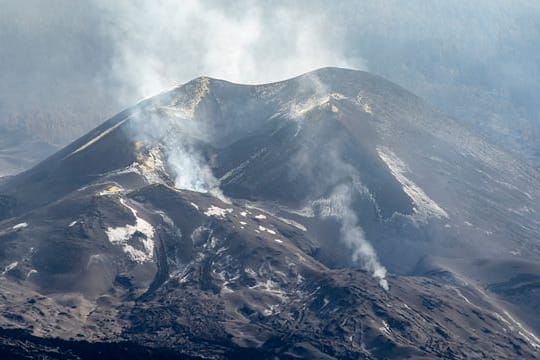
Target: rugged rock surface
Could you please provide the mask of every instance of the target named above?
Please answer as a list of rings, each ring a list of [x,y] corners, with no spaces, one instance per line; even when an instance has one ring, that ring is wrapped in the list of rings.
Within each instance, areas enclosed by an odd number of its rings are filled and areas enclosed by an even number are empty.
[[[0,346],[14,356],[44,354],[50,358],[113,357],[120,352],[158,357],[229,358],[491,358],[537,358],[539,319],[534,310],[538,302],[539,174],[466,131],[410,93],[378,77],[362,72],[328,68],[272,85],[244,86],[202,77],[123,112],[27,172],[0,182],[0,261],[1,275]]]

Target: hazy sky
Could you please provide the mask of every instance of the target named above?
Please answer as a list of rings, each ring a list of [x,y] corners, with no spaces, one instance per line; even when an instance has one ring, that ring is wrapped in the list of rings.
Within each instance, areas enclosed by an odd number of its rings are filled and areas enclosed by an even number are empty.
[[[494,109],[502,117],[526,118],[538,123],[540,63],[540,2],[535,0],[453,0],[281,1],[228,1],[162,0],[92,0],[82,1],[60,0],[0,0],[0,109],[18,110],[35,107],[74,106],[104,102],[110,107],[119,109],[147,96],[200,75],[207,75],[239,82],[254,83],[278,80],[323,66],[333,65],[373,71],[401,84],[448,110],[470,114],[476,103]],[[454,105],[469,101],[471,105],[461,110]],[[471,93],[479,97],[473,103]]]

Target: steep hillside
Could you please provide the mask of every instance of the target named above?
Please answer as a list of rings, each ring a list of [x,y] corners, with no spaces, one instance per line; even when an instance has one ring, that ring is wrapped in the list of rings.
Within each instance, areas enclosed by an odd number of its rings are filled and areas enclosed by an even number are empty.
[[[145,349],[163,358],[175,353],[204,358],[370,358],[494,358],[537,358],[539,318],[536,314],[540,269],[538,260],[540,176],[538,172],[488,144],[402,88],[369,73],[333,68],[326,68],[275,84],[248,86],[207,78],[197,79],[122,112],[30,170],[0,183],[0,284],[3,301],[0,311],[1,346],[12,350],[20,340],[28,343],[27,353],[51,352],[51,357],[84,357],[111,342],[108,355],[123,343],[127,349]],[[54,348],[66,349],[63,355],[54,354]]]

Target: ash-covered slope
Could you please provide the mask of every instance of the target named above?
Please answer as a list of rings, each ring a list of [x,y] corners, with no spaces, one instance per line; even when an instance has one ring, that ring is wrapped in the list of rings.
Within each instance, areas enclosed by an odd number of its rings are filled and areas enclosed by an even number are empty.
[[[45,351],[43,347],[61,348],[65,357],[89,356],[107,341],[130,349],[149,348],[156,356],[239,357],[396,358],[435,356],[453,358],[481,358],[536,357],[540,342],[531,329],[540,330],[540,318],[532,313],[540,302],[537,292],[539,282],[538,241],[540,237],[538,173],[459,127],[453,120],[427,107],[419,98],[380,78],[363,72],[326,68],[283,82],[249,87],[202,77],[126,110],[32,169],[0,184],[0,284],[3,298],[0,324],[6,329],[27,329],[28,354]],[[2,347],[13,349],[22,336],[18,331],[7,330],[0,335]]]

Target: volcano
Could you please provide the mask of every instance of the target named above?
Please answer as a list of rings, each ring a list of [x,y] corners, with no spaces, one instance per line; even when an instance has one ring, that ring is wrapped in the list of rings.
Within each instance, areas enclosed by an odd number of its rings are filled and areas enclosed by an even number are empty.
[[[369,358],[537,358],[540,340],[534,333],[540,330],[540,216],[540,174],[489,143],[401,87],[369,73],[337,68],[325,68],[281,82],[261,85],[243,85],[202,77],[146,100],[122,112],[30,170],[0,182],[0,350],[11,357],[80,358],[128,356],[132,358],[292,358],[348,359]]]

